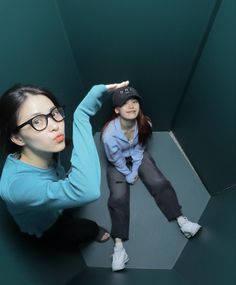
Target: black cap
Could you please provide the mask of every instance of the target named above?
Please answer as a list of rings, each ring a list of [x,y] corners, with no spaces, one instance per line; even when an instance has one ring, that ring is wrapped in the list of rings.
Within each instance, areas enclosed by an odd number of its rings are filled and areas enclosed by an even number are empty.
[[[138,93],[133,87],[127,86],[129,87],[124,87],[117,90],[113,93],[113,106],[116,107],[120,107],[125,104],[126,101],[132,98],[136,98],[140,101],[142,98]]]

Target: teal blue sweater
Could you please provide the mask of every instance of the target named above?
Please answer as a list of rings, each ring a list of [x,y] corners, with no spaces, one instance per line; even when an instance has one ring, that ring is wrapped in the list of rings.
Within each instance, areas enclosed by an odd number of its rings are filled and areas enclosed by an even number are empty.
[[[41,237],[43,232],[53,225],[64,209],[81,206],[99,198],[100,194],[100,185],[101,175],[99,159],[93,137],[92,130],[89,119],[99,110],[106,93],[106,89],[105,85],[95,85],[89,92],[79,105],[74,113],[73,130],[73,149],[71,159],[71,169],[67,177],[65,172],[59,161],[56,166],[48,169],[42,169],[23,162],[17,159],[14,154],[9,154],[4,166],[0,182],[0,196],[5,202],[10,213],[22,232]]]

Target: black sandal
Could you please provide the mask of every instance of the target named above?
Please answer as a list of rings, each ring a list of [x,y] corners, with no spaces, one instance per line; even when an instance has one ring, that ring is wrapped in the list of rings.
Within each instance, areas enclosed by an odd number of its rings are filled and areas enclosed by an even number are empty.
[[[110,235],[108,231],[104,228],[100,226],[97,227],[99,227],[99,231],[97,236],[95,240],[96,241],[100,243],[103,243],[109,240],[110,239]],[[104,239],[102,239],[103,237],[107,232],[108,236],[108,237]]]

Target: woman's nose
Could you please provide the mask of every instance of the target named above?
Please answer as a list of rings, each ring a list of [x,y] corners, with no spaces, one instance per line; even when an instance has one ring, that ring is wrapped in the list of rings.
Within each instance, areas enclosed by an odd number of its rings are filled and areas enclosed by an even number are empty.
[[[134,106],[134,105],[131,101],[129,104],[128,102],[128,106],[131,110]]]
[[[56,122],[53,118],[49,117],[48,120],[48,127],[50,131],[57,130],[58,130],[59,127],[58,122]]]

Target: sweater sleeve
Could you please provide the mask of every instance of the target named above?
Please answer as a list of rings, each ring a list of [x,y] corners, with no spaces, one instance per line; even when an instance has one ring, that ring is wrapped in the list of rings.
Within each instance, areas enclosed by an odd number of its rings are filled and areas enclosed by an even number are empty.
[[[73,130],[73,149],[71,159],[71,170],[68,176],[64,179],[59,180],[45,179],[44,175],[35,177],[32,173],[27,180],[26,178],[27,183],[19,189],[19,180],[17,179],[11,184],[11,199],[13,203],[23,204],[26,206],[54,208],[61,209],[79,206],[97,199],[100,195],[100,191],[101,173],[99,159],[92,133],[92,128],[89,119],[100,109],[107,90],[105,85],[98,85],[93,87],[79,105],[74,113]],[[23,179],[19,175],[18,179]]]
[[[75,112],[74,116],[73,133],[73,140],[74,146],[71,159],[71,171],[68,177],[69,187],[77,185],[76,194],[80,196],[80,203],[91,201],[98,198],[100,196],[100,192],[101,172],[99,159],[96,147],[92,133],[92,128],[89,120],[91,116],[95,115],[100,108],[104,99],[105,95],[107,94],[105,85],[97,85],[92,88],[87,95],[79,105]]]

